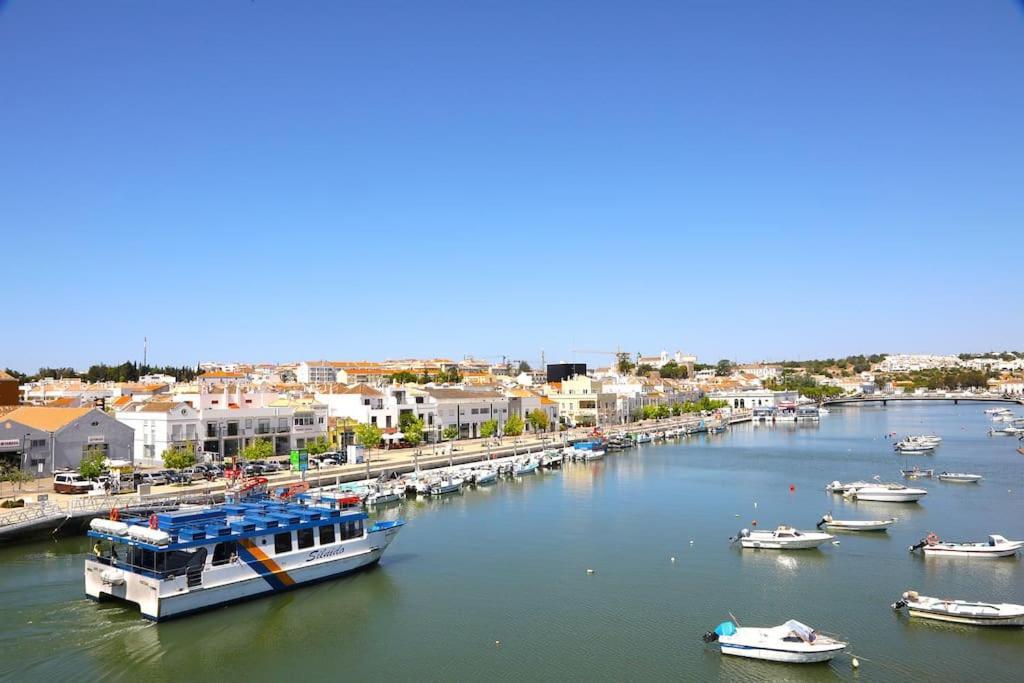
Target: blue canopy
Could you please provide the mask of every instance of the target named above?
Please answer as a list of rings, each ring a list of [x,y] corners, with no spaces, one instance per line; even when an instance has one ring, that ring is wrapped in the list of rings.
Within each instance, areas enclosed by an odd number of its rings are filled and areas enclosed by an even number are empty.
[[[719,624],[714,631],[718,636],[730,636],[736,634],[736,625],[731,621],[727,621]]]

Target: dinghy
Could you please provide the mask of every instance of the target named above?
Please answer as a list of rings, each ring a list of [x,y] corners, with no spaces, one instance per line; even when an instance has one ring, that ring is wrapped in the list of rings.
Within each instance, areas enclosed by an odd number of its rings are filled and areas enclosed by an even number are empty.
[[[794,620],[790,620],[781,625],[765,628],[740,627],[731,621],[721,623],[715,630],[705,633],[702,639],[706,643],[718,642],[722,654],[777,662],[805,664],[830,661],[847,647],[846,643],[818,633],[813,628]]]
[[[1020,548],[1024,546],[1024,541],[1011,541],[1000,535],[996,534],[989,535],[988,542],[944,542],[932,531],[926,538],[909,548],[910,552],[921,549],[926,556],[943,556],[989,558],[1005,557],[1014,556]]]
[[[902,476],[909,479],[924,478],[932,478],[934,474],[934,469],[921,469],[916,467],[911,469],[901,469]]]
[[[911,616],[955,623],[979,626],[1010,626],[1017,627],[1024,626],[1024,605],[1005,603],[989,603],[947,599],[941,599],[919,595],[915,590],[903,593],[901,599],[892,604],[892,608],[897,611],[905,607]]]
[[[816,525],[819,530],[823,525],[830,531],[847,531],[851,532],[884,531],[897,521],[894,517],[884,520],[835,520],[830,513],[824,516]]]
[[[981,475],[966,473],[959,473],[943,472],[938,475],[939,480],[947,482],[958,483],[979,483],[983,478]]]

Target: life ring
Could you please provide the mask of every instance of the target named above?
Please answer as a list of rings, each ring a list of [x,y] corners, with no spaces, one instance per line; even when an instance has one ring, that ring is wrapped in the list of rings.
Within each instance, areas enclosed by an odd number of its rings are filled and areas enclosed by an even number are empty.
[[[157,515],[155,513],[150,515],[148,522],[149,522],[149,527],[154,530],[158,530],[159,526]]]
[[[117,507],[113,507],[110,511],[109,515],[109,519],[113,521],[119,521],[120,517],[119,509]]]
[[[937,545],[940,541],[939,537],[933,532],[930,532],[926,537],[926,541],[929,546],[933,546]]]

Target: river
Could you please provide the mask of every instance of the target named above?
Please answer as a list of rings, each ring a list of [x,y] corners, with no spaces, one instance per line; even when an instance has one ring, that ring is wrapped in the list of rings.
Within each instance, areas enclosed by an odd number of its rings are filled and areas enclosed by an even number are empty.
[[[427,681],[561,680],[904,680],[925,676],[942,680],[1016,680],[1024,655],[1024,629],[987,630],[911,620],[888,605],[908,588],[932,595],[1024,603],[1023,560],[926,560],[906,550],[930,530],[952,540],[984,540],[989,533],[1024,538],[1024,458],[1015,452],[1016,439],[985,435],[989,422],[980,405],[920,405],[837,408],[817,426],[736,426],[726,434],[642,447],[583,464],[437,500],[404,502],[380,514],[409,521],[378,567],[353,576],[159,625],[146,622],[131,607],[83,599],[82,562],[89,545],[85,537],[0,547],[0,678],[14,680],[216,680],[230,676],[256,681],[352,679]],[[723,657],[699,638],[731,613],[744,625],[774,625],[793,617],[848,640],[861,665],[855,672],[845,654],[829,664],[799,667]],[[830,509],[839,518],[900,517],[888,533],[839,535],[840,544],[803,552],[742,551],[727,541],[740,527],[774,528],[779,522],[810,529]],[[920,504],[848,503],[822,490],[831,479],[897,478],[904,462],[986,476],[978,486],[923,480],[929,493]],[[934,456],[896,457],[885,433],[939,433],[944,442]]]

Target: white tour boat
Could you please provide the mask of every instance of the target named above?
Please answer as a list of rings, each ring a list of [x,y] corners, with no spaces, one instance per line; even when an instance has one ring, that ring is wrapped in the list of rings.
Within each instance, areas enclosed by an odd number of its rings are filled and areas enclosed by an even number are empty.
[[[968,473],[941,472],[938,476],[938,480],[955,483],[979,483],[983,478],[981,475]]]
[[[833,540],[835,537],[829,534],[815,531],[801,531],[785,525],[780,525],[773,531],[753,530],[743,529],[731,540],[734,542],[739,541],[742,548],[757,549],[770,549],[787,550],[810,549],[817,548],[826,542]]]
[[[916,488],[912,488],[896,483],[889,483],[878,482],[850,488],[842,495],[852,500],[878,502],[889,502],[910,503],[918,501],[927,494],[927,490]]]
[[[831,513],[827,513],[816,525],[819,529],[824,526],[831,531],[852,531],[856,532],[865,531],[885,531],[898,520],[891,518],[884,520],[837,520],[832,517]]]
[[[1024,541],[1011,541],[998,534],[990,534],[987,542],[951,542],[941,541],[933,531],[924,539],[918,543],[909,547],[910,552],[921,549],[926,556],[940,556],[978,558],[994,558],[1015,556],[1019,549],[1024,547]]]
[[[1019,627],[1024,626],[1024,605],[1005,603],[989,603],[937,598],[919,595],[916,591],[907,591],[891,607],[897,611],[905,607],[911,616],[961,624],[980,626],[1004,626]]]
[[[703,639],[705,643],[718,642],[723,654],[777,662],[805,664],[809,663],[826,662],[832,659],[847,647],[847,643],[817,633],[813,628],[794,620],[790,620],[781,625],[765,628],[740,627],[731,621],[724,622],[714,629],[704,634]]]
[[[247,500],[237,503],[188,508],[137,519],[93,519],[88,535],[96,540],[95,554],[85,560],[85,594],[98,601],[115,599],[137,604],[144,617],[157,621],[337,577],[376,563],[399,531],[403,521],[378,522],[370,526],[357,496],[323,497],[316,501],[302,494],[299,501]]]

